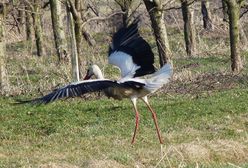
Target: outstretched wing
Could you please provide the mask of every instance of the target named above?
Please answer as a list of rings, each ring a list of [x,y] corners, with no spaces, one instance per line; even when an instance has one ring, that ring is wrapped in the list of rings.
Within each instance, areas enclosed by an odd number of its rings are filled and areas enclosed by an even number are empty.
[[[28,103],[33,104],[47,104],[49,103],[63,98],[78,97],[86,93],[101,91],[107,88],[112,87],[128,89],[132,89],[137,90],[142,89],[145,85],[145,83],[138,81],[128,80],[120,82],[105,79],[101,80],[90,80],[72,83],[70,84],[55,90],[52,92],[42,97],[31,100],[27,100],[23,101],[22,100],[18,100],[18,104]]]
[[[138,20],[137,18],[134,22],[127,27],[124,27],[118,30],[113,36],[112,43],[109,48],[109,63],[114,65],[120,68],[121,72],[121,76],[124,77],[128,75],[132,75],[132,77],[136,77],[141,76],[155,72],[155,67],[153,66],[154,62],[154,55],[150,46],[140,35],[138,31]]]
[[[31,100],[23,101],[17,101],[20,103],[42,104],[46,104],[63,98],[78,97],[86,93],[100,91],[109,87],[113,87],[118,86],[120,85],[115,81],[104,79],[106,80],[90,80],[72,83],[70,84],[55,90],[52,92],[42,97]]]

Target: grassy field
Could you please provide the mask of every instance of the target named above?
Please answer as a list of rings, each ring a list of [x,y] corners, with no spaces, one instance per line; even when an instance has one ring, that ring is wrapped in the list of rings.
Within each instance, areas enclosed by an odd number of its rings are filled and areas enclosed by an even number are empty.
[[[229,168],[248,167],[248,70],[247,66],[248,52],[241,51],[245,69],[239,74],[231,74],[230,69],[230,60],[228,52],[228,40],[218,33],[205,35],[201,34],[198,40],[199,44],[197,56],[190,58],[185,57],[184,45],[182,33],[174,28],[169,31],[171,48],[173,52],[174,74],[172,81],[156,93],[150,96],[151,103],[157,113],[159,124],[164,141],[163,145],[159,144],[151,115],[142,101],[138,105],[141,116],[140,126],[135,144],[131,145],[131,139],[135,123],[135,117],[130,100],[116,101],[105,97],[99,94],[87,95],[82,98],[78,98],[62,101],[58,101],[44,106],[14,105],[16,99],[30,99],[44,94],[71,81],[70,64],[57,65],[55,56],[38,58],[31,55],[32,51],[24,42],[17,42],[7,45],[7,59],[8,75],[10,83],[8,95],[0,97],[0,168],[32,167],[51,168],[77,168],[81,167],[92,168],[126,168],[131,167],[142,168],[153,167],[157,168],[174,167],[199,167],[220,168],[225,167]],[[84,48],[85,58],[89,58],[103,69],[105,76],[112,79],[118,79],[118,72],[106,63],[106,52],[108,47],[105,43],[105,35],[99,34],[94,37],[104,44],[90,48]],[[156,53],[155,42],[149,32],[144,34]]]
[[[247,105],[248,89],[236,89],[225,91],[212,93],[211,95],[200,94],[197,98],[193,97],[177,95],[165,95],[158,98],[152,98],[151,101],[158,113],[159,123],[165,143],[162,147],[158,142],[151,117],[144,105],[140,105],[141,117],[141,125],[135,145],[130,144],[134,123],[134,116],[129,101],[114,102],[111,100],[106,99],[87,101],[78,100],[61,102],[54,103],[46,106],[33,107],[28,105],[24,106],[14,106],[10,104],[14,100],[10,98],[1,98],[0,123],[1,129],[0,164],[3,167],[36,167],[40,166],[47,167],[52,164],[60,167],[99,167],[98,164],[104,167],[147,167],[170,167],[179,166],[194,167],[198,165],[206,167],[217,167],[237,165],[241,166],[246,164],[248,160],[248,136],[247,132],[248,126]]]
[[[151,115],[142,102],[138,103],[141,114],[141,122],[136,142],[133,146],[130,144],[135,122],[132,106],[129,100],[119,101],[114,101],[97,94],[93,96],[56,102],[48,105],[35,106],[27,105],[13,105],[16,98],[27,98],[39,96],[39,88],[35,88],[17,97],[9,96],[0,98],[0,167],[40,167],[44,168],[53,167],[60,167],[64,168],[79,167],[154,167],[248,167],[248,103],[247,70],[236,76],[228,72],[229,65],[228,57],[220,57],[186,58],[175,59],[175,72],[172,82],[151,97],[151,105],[156,109],[163,138],[165,143],[160,145],[156,134]],[[43,79],[41,74],[52,75],[59,80],[63,79],[61,83],[69,80],[55,72],[45,71],[46,66],[35,69],[39,74],[31,71],[34,64],[45,64],[33,58],[30,62],[25,64],[29,75],[15,77],[17,72],[9,79],[20,84],[29,83],[39,83]],[[47,82],[39,85],[47,92],[50,88],[44,89]],[[115,73],[106,66],[105,73]],[[23,87],[27,90],[31,85]],[[15,59],[11,62],[19,62]]]

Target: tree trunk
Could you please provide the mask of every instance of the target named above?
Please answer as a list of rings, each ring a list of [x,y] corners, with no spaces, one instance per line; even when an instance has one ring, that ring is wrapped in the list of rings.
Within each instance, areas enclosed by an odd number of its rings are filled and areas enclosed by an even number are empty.
[[[71,51],[71,57],[72,71],[72,75],[73,81],[79,81],[80,77],[79,79],[79,71],[78,54],[77,45],[76,40],[74,24],[75,23],[71,13],[69,9],[69,5],[67,3],[67,15],[70,28],[69,33],[70,31],[70,39],[71,43],[70,41],[71,47],[70,45]]]
[[[86,28],[87,27],[81,27],[81,32],[85,40],[89,46],[94,46],[96,42],[95,41],[92,36]],[[86,17],[88,8],[86,3],[85,0],[81,0],[79,6],[80,4],[80,9],[78,10],[82,12],[80,12],[81,19],[83,22],[87,21],[87,18]]]
[[[122,11],[125,12],[122,16],[123,23],[124,27],[127,27],[131,22],[130,18],[131,12],[130,7],[126,8],[122,8]]]
[[[84,28],[82,28],[82,34],[84,38],[88,44],[90,46],[94,46],[96,42],[95,41],[90,33]]]
[[[201,3],[201,9],[203,20],[203,25],[204,29],[209,30],[213,30],[213,26],[211,18],[211,15],[209,7],[209,1],[205,0],[202,0]]]
[[[228,10],[226,2],[226,0],[222,0],[222,9],[223,17],[223,21],[228,21]]]
[[[231,67],[232,71],[239,73],[243,67],[242,62],[240,55],[239,46],[239,19],[240,7],[236,0],[226,0],[227,5],[228,9],[229,23],[230,43],[231,55]]]
[[[6,88],[8,83],[7,81],[6,68],[5,61],[6,63],[5,58],[5,46],[4,33],[5,35],[4,30],[4,26],[5,22],[4,24],[5,16],[5,7],[4,3],[0,3],[0,92],[5,91]]]
[[[18,25],[19,32],[21,35],[24,31],[24,27],[25,19],[25,9],[24,2],[21,2],[19,6],[18,13],[18,18],[17,19],[19,26]]]
[[[62,17],[61,6],[61,2],[57,0],[50,0],[51,15],[53,28],[54,37],[57,54],[59,61],[65,61],[67,54],[66,42],[65,35],[63,28]]]
[[[83,21],[86,21],[86,18],[84,18],[85,13],[83,12],[86,11],[82,9],[82,4],[84,1],[79,0],[75,0],[75,3],[72,2],[72,0],[66,0],[68,1],[69,9],[72,14],[74,21],[75,25],[74,28],[77,45],[78,54],[80,55],[81,54],[82,42],[82,35],[90,46],[95,44],[95,42],[90,35],[86,30],[83,26],[82,28]]]
[[[43,36],[41,24],[40,9],[40,0],[34,0],[33,10],[32,12],[34,13],[32,13],[34,29],[36,45],[37,51],[37,55],[40,56],[41,56],[45,55],[45,52],[43,42]]]
[[[242,47],[243,49],[247,49],[248,41],[246,34],[243,28],[242,23],[239,24],[239,28],[240,32],[239,30],[240,33],[239,38],[240,36],[240,42],[242,43]]]
[[[184,22],[184,35],[186,50],[187,55],[189,56],[193,56],[195,53],[196,48],[195,45],[196,42],[195,41],[196,37],[195,32],[195,28],[193,22],[193,11],[191,11],[187,0],[181,0],[182,9],[182,13]]]
[[[77,15],[76,19],[74,16],[74,27],[76,42],[78,55],[81,55],[82,42],[82,38],[81,38],[82,36],[81,31],[82,19],[81,21],[80,13],[78,13]],[[80,10],[81,5],[80,2],[81,4],[80,0],[75,0],[75,8],[77,12],[81,11]]]
[[[26,40],[28,41],[32,41],[32,19],[30,7],[27,6],[29,5],[25,5],[25,21],[26,35]]]
[[[132,10],[131,12],[131,8],[133,1],[134,0],[115,0],[115,1],[121,8],[122,12],[124,12],[124,14],[122,16],[123,26],[126,27],[131,23],[131,21],[130,17]]]
[[[160,65],[161,67],[168,62],[170,62],[171,58],[171,53],[168,40],[167,33],[164,20],[164,12],[162,9],[162,5],[160,0],[152,1],[148,0],[144,0],[145,5],[148,12],[149,12],[150,18],[152,25],[153,31],[156,39],[156,43],[158,48],[159,58]]]

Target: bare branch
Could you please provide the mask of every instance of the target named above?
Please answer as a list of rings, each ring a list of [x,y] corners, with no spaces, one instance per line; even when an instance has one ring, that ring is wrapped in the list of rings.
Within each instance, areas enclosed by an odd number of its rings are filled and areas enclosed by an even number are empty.
[[[93,13],[97,16],[99,16],[99,11],[94,7],[90,4],[89,3],[87,7],[92,10]]]
[[[14,26],[15,24],[15,27],[17,27],[18,33],[21,33],[21,31],[18,20],[17,19],[14,14],[11,14],[11,15],[13,18],[15,22]]]
[[[74,5],[71,0],[67,0],[67,5],[69,9],[72,14],[74,20],[79,20],[80,18],[80,17]]]
[[[142,4],[142,2],[140,2],[137,6],[137,8],[136,6],[134,10],[133,8],[133,11],[130,15],[130,17],[134,15],[134,14],[137,10]]]
[[[48,2],[44,2],[46,3],[42,6],[42,10],[43,9],[47,8],[50,4],[49,0]]]
[[[239,18],[242,18],[247,12],[248,14],[248,5],[245,6],[241,8],[244,8],[246,10],[241,13]]]
[[[164,11],[175,10],[181,9],[183,7],[179,6],[177,7],[163,8]],[[198,0],[193,0],[186,5],[189,6],[191,5],[196,1]]]
[[[106,20],[110,18],[115,15],[120,14],[124,14],[126,13],[122,11],[118,11],[118,12],[113,13],[105,17],[94,17],[89,19],[82,24],[81,27],[82,28],[88,23],[92,21],[101,20]]]
[[[33,6],[29,0],[24,0],[24,3],[29,6],[32,11],[34,10],[33,7]]]

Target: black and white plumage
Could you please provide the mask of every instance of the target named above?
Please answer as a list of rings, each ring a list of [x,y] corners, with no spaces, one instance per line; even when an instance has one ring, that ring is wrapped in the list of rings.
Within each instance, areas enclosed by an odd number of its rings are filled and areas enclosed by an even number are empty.
[[[50,103],[59,99],[66,98],[75,97],[79,97],[86,93],[101,91],[104,91],[107,96],[120,100],[124,98],[141,98],[149,94],[154,92],[168,82],[172,72],[171,64],[167,64],[161,68],[158,72],[154,73],[151,77],[147,79],[137,78],[123,78],[117,81],[104,78],[102,73],[100,69],[97,65],[92,65],[88,70],[85,79],[89,79],[94,75],[97,79],[78,81],[80,82],[74,82],[57,89],[46,95],[40,98],[32,99],[34,100],[22,101],[23,102],[29,102],[33,104],[45,104]],[[118,93],[122,91],[124,93]]]
[[[135,20],[130,26],[121,28],[121,29],[116,32],[113,36],[112,43],[109,48],[109,58],[108,56],[109,63],[114,65],[120,68],[122,77],[130,76],[133,77],[137,77],[142,76],[147,74],[151,74],[155,72],[155,67],[153,66],[154,60],[154,55],[150,46],[140,35],[138,29],[138,20]]]
[[[166,64],[158,71],[151,75],[151,77],[145,79],[141,78],[134,78],[126,77],[121,79],[117,81],[117,86],[116,83],[111,86],[104,88],[103,90],[106,96],[109,97],[120,100],[124,98],[130,98],[134,108],[136,121],[134,132],[132,140],[132,143],[134,143],[136,135],[137,130],[139,125],[139,113],[137,107],[137,100],[140,99],[146,104],[149,110],[152,114],[158,137],[161,144],[163,143],[162,139],[158,125],[156,114],[155,112],[149,104],[147,96],[152,93],[153,93],[163,86],[164,84],[168,83],[173,71],[171,66],[170,64]],[[90,67],[90,68],[87,72],[86,78],[88,79],[89,78],[94,75],[98,78],[99,82],[100,82],[105,79],[104,78],[100,69],[97,65],[94,65]]]
[[[120,100],[124,98],[130,98],[134,108],[136,121],[135,128],[132,140],[132,143],[134,143],[139,123],[139,113],[137,107],[137,99],[143,100],[152,114],[158,136],[160,143],[162,143],[162,140],[158,126],[156,114],[149,104],[147,96],[151,93],[155,92],[165,84],[168,83],[170,78],[172,74],[172,68],[170,64],[165,64],[160,70],[155,73],[149,78],[145,79],[139,78],[123,78],[117,81],[106,79],[104,79],[103,75],[100,69],[97,65],[92,65],[87,72],[86,78],[88,79],[95,75],[98,79],[79,81],[81,82],[75,82],[55,90],[47,95],[32,100],[24,101],[19,102],[21,103],[42,104],[46,104],[54,101],[60,99],[74,97],[78,97],[86,93],[94,92],[99,91],[103,91],[107,97],[109,97]]]
[[[161,69],[154,73],[155,70],[153,65],[154,57],[150,47],[146,41],[138,35],[137,24],[135,21],[130,27],[121,29],[114,35],[113,40],[113,44],[110,49],[109,62],[119,67],[121,71],[122,77],[121,79],[117,81],[108,79],[105,79],[100,69],[97,65],[92,65],[88,70],[85,79],[90,79],[94,74],[97,79],[89,80],[85,80],[77,82],[72,83],[60,88],[55,90],[47,95],[42,97],[27,101],[21,101],[21,103],[42,104],[46,104],[54,101],[60,99],[74,97],[78,97],[86,93],[101,91],[103,91],[107,97],[109,97],[120,100],[124,98],[128,98],[131,99],[135,112],[136,123],[132,140],[132,143],[134,143],[139,123],[139,113],[137,107],[137,99],[143,100],[152,114],[156,129],[157,133],[160,143],[162,143],[162,140],[158,126],[156,114],[150,105],[147,96],[160,88],[165,84],[168,83],[170,78],[172,74],[172,68],[170,64],[164,65]],[[141,49],[136,50],[135,47],[140,46],[146,47],[142,50],[147,51],[142,57]],[[151,74],[150,77],[145,79],[137,76],[147,75],[145,74]],[[148,61],[142,62],[141,57]],[[127,49],[131,51],[133,50],[133,52],[127,52]],[[136,57],[135,53],[140,56]]]

